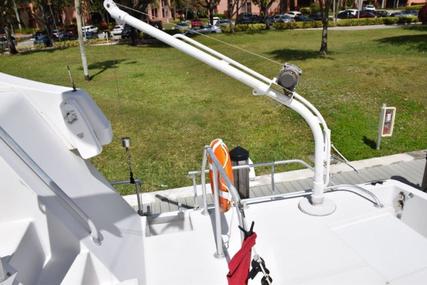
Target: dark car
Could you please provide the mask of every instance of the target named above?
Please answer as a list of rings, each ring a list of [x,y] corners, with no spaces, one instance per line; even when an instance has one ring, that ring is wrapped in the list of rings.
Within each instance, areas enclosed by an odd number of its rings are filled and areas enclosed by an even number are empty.
[[[236,20],[236,24],[246,24],[263,23],[264,21],[264,19],[258,15],[254,15],[250,13],[243,13],[239,15]]]
[[[286,23],[293,22],[294,20],[294,18],[288,15],[282,14],[278,15],[275,15],[273,18],[273,22],[276,23]]]
[[[53,36],[55,40],[62,41],[74,40],[77,39],[77,35],[74,34],[73,31],[67,30],[54,30],[53,32]]]
[[[338,19],[348,19],[357,18],[357,16],[356,16],[350,11],[343,11],[337,14],[337,16]]]
[[[217,21],[215,25],[219,27],[224,26],[228,26],[233,23],[228,19],[221,19]]]
[[[361,18],[374,18],[377,16],[371,11],[364,10],[366,11],[361,11],[358,13],[358,17]],[[357,18],[357,14],[355,17]]]
[[[371,11],[378,17],[386,17],[390,16],[390,13],[388,11],[384,10],[374,10],[376,11]]]
[[[321,12],[317,12],[312,14],[311,13],[310,18],[315,21],[320,21],[322,20],[322,16]]]
[[[51,46],[52,44],[52,43],[47,34],[45,31],[38,31],[33,35],[34,39],[34,44],[36,45],[40,44],[44,44],[46,46]]]
[[[126,39],[130,38],[133,31],[133,28],[130,26],[126,24],[123,29],[122,32],[121,37],[122,39]]]
[[[296,15],[294,18],[295,21],[299,21],[306,22],[313,21],[313,19],[305,15],[301,15],[303,14],[299,15]]]

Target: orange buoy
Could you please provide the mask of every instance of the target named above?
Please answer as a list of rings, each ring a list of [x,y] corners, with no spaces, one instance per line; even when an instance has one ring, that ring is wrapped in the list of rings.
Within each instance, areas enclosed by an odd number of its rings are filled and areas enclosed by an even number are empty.
[[[210,143],[210,147],[211,147],[216,157],[221,164],[225,172],[232,183],[234,183],[233,173],[231,161],[228,149],[224,142],[220,139],[215,139]],[[218,176],[219,200],[220,207],[224,212],[228,211],[231,205],[231,196],[230,191],[227,186],[223,178],[221,178],[218,171]],[[214,193],[213,178],[212,161],[209,157],[209,169],[210,167],[209,175],[211,183],[211,187],[212,193]]]

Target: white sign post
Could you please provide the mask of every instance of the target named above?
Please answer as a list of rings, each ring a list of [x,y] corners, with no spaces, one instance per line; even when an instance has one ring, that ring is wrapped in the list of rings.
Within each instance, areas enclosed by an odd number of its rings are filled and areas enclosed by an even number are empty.
[[[382,137],[391,137],[393,132],[395,117],[396,112],[396,108],[394,107],[387,107],[384,103],[381,108],[379,120],[378,135],[376,149],[378,150],[380,149],[381,141]]]

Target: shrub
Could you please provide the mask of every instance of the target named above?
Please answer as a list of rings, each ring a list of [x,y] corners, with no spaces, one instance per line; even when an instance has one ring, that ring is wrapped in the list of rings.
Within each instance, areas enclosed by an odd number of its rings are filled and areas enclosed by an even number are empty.
[[[420,10],[418,16],[419,21],[423,23],[423,24],[427,24],[427,4],[423,6]]]
[[[266,29],[266,24],[258,23],[254,24],[237,24],[235,27],[235,31],[238,32],[244,31],[253,32],[258,32]]]
[[[383,23],[386,25],[390,25],[397,24],[398,18],[396,17],[387,17],[383,18]]]
[[[300,12],[305,15],[310,15],[311,13],[311,8],[309,7],[302,7],[301,9],[300,7]]]
[[[231,25],[223,25],[225,26],[221,26],[221,31],[224,33],[231,33],[232,31],[232,27],[229,26]]]
[[[413,16],[409,16],[405,17],[399,17],[397,23],[400,24],[408,24],[412,22],[416,22],[418,19],[417,17]]]
[[[284,23],[282,22],[277,22],[272,24],[273,28],[277,30],[292,29],[297,27],[297,23],[293,22]]]
[[[422,5],[412,5],[414,6],[409,6],[405,7],[405,10],[419,10],[424,6]]]

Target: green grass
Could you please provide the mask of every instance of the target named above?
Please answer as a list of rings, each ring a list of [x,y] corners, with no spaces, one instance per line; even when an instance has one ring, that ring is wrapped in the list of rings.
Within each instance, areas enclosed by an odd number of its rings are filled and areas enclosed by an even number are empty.
[[[136,175],[144,179],[144,191],[189,185],[190,181],[186,176],[186,172],[200,167],[202,147],[216,137],[222,137],[230,148],[240,145],[248,149],[254,162],[258,162],[301,157],[310,161],[313,150],[311,133],[303,120],[296,114],[264,97],[254,97],[246,86],[171,48],[146,46],[136,47],[118,45],[86,48],[93,78],[90,82],[83,81],[78,48],[50,51],[0,57],[0,71],[27,78],[56,84],[69,85],[66,66],[70,65],[78,86],[88,91],[111,120],[114,132],[114,140],[94,162],[108,179],[119,179],[127,176],[124,156],[120,144],[120,136],[131,136]],[[319,108],[332,130],[333,143],[351,160],[427,148],[427,28],[418,28],[354,31],[329,31],[330,55],[324,59],[317,56],[322,31],[273,31],[253,34],[215,35],[220,39],[282,62],[289,62],[299,65],[303,70],[302,80],[297,90]],[[196,39],[270,77],[277,75],[280,66],[204,38]],[[395,131],[392,138],[383,139],[381,151],[370,148],[376,136],[379,109],[382,103],[397,107]],[[125,194],[133,189],[122,189]]]

